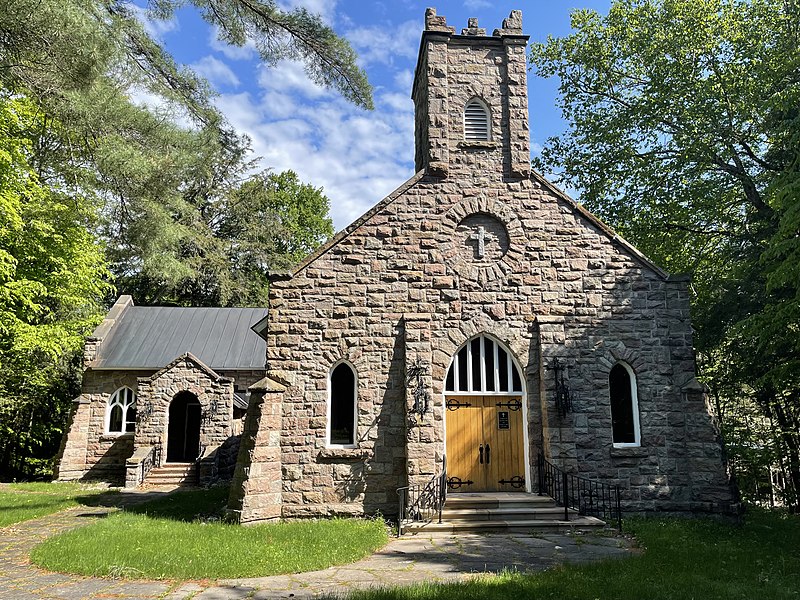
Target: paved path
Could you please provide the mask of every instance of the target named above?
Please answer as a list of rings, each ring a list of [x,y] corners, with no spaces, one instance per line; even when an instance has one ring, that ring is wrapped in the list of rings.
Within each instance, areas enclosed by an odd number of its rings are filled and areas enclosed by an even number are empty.
[[[27,600],[64,599],[113,599],[214,600],[247,598],[260,599],[289,598],[304,599],[326,594],[344,594],[349,590],[362,587],[400,585],[424,581],[449,581],[467,578],[479,573],[492,573],[507,569],[523,571],[540,570],[566,562],[585,562],[628,555],[632,550],[627,539],[590,533],[521,535],[517,534],[472,534],[406,537],[393,540],[381,550],[361,561],[320,571],[292,575],[245,579],[191,582],[136,581],[95,578],[45,572],[30,565],[28,558],[30,550],[45,538],[103,517],[116,507],[92,507],[80,506],[0,530],[0,599]],[[141,501],[145,495],[125,495],[122,503]]]

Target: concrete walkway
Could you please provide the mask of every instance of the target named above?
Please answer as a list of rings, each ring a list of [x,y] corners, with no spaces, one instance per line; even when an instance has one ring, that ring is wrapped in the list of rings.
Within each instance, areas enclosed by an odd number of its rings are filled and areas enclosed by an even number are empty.
[[[45,572],[30,565],[28,557],[31,549],[45,538],[101,518],[117,508],[79,506],[48,516],[0,529],[0,599],[24,600],[113,598],[118,599],[213,600],[246,598],[261,599],[286,598],[303,599],[329,594],[345,594],[352,589],[375,586],[402,585],[425,581],[431,582],[461,580],[479,573],[495,573],[503,570],[534,571],[569,562],[587,562],[631,554],[631,542],[625,538],[590,532],[527,535],[513,534],[473,534],[406,537],[392,540],[386,547],[361,561],[320,571],[289,575],[246,579],[191,582],[173,582],[105,579]],[[141,501],[151,494],[126,495],[121,499],[123,504]]]

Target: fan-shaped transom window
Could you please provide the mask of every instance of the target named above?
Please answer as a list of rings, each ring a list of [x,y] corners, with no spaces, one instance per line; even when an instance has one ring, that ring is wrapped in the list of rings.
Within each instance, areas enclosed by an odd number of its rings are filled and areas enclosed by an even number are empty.
[[[489,141],[491,132],[490,127],[489,110],[485,103],[477,98],[473,98],[467,104],[464,111],[464,139],[468,141]]]
[[[106,410],[106,432],[111,433],[118,433],[133,432],[135,429],[136,416],[135,397],[134,391],[126,386],[115,391],[108,399]]]
[[[613,366],[609,374],[609,387],[611,407],[613,444],[618,447],[623,446],[640,446],[640,430],[636,379],[633,370],[626,364],[620,362]]]
[[[445,391],[453,393],[471,393],[518,394],[522,392],[522,381],[520,372],[510,354],[493,339],[480,335],[467,342],[456,354],[452,360],[446,376]]]
[[[351,446],[355,444],[355,434],[357,413],[356,378],[355,372],[349,364],[341,362],[331,371],[329,383],[330,395],[328,421],[328,445],[336,447]]]

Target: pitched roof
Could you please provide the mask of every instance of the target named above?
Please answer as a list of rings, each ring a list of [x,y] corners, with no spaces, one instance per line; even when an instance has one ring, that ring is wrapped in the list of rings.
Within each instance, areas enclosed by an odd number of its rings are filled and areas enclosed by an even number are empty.
[[[249,328],[267,315],[267,308],[195,308],[173,307],[142,307],[129,304],[110,322],[100,326],[94,336],[103,338],[97,353],[90,366],[94,369],[160,369],[182,354],[191,353],[212,369],[264,369],[266,346],[264,340]]]

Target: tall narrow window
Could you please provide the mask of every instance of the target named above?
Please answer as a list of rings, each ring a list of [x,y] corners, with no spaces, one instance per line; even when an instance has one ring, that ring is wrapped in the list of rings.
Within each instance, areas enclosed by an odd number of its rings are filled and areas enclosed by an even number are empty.
[[[489,110],[483,101],[477,98],[473,98],[467,104],[464,111],[464,139],[468,141],[490,141],[490,129]]]
[[[346,363],[340,363],[331,371],[330,380],[329,425],[329,432],[328,443],[332,446],[351,446],[355,444],[356,412],[356,378],[353,369]]]
[[[124,387],[115,391],[108,399],[106,410],[106,433],[116,433],[133,432],[135,428],[136,417],[135,396],[132,389]]]
[[[609,383],[611,407],[613,442],[614,446],[640,446],[640,433],[636,379],[632,369],[626,363],[618,363],[611,370],[609,374]]]

